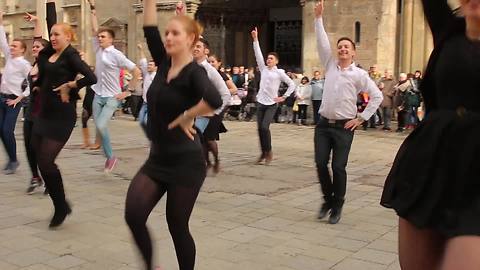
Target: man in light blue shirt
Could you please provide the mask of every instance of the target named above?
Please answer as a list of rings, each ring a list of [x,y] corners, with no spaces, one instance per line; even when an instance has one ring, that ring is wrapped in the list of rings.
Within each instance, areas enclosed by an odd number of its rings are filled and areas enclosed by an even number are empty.
[[[319,110],[322,102],[323,93],[325,80],[321,76],[321,75],[320,71],[315,71],[314,73],[314,77],[311,81],[312,94],[311,98],[312,100],[314,120],[314,124],[317,125],[320,118]]]

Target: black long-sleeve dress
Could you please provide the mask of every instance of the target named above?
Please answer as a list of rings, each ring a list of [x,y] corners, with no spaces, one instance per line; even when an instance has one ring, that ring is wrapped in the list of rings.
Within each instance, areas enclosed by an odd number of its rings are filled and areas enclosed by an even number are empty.
[[[465,19],[454,16],[446,0],[423,0],[424,10],[433,33],[435,46],[422,83],[421,89],[426,105],[426,117],[414,132],[405,140],[398,153],[390,173],[387,178],[381,202],[383,206],[395,209],[399,216],[406,219],[418,227],[434,229],[447,237],[466,235],[480,235],[480,180],[478,173],[480,152],[480,42],[469,40],[466,36]]]
[[[38,135],[62,142],[66,142],[69,138],[76,122],[76,101],[79,99],[78,90],[88,85],[96,84],[97,78],[89,67],[81,58],[77,50],[70,45],[65,49],[55,62],[50,62],[49,58],[56,52],[50,44],[40,52],[37,62],[39,70],[38,79],[34,82],[33,86],[40,86],[40,91],[37,97],[39,100],[38,104],[40,108],[34,123],[33,133]],[[77,89],[70,89],[70,99],[68,103],[61,102],[60,93],[52,90],[65,83],[75,80],[78,74],[82,74],[84,77],[77,81]]]
[[[184,132],[179,127],[169,130],[168,125],[184,112],[195,105],[203,99],[210,106],[215,110],[223,104],[218,92],[211,83],[204,68],[193,61],[182,69],[177,77],[167,83],[167,75],[171,65],[171,61],[165,50],[157,26],[148,26],[143,29],[147,43],[153,59],[158,67],[158,71],[149,89],[147,96],[149,103],[147,130],[147,135],[152,143],[151,151],[148,159],[142,168],[141,171],[158,183],[175,184],[187,186],[197,186],[202,184],[206,174],[206,165],[199,136],[195,135],[194,140],[190,140]]]

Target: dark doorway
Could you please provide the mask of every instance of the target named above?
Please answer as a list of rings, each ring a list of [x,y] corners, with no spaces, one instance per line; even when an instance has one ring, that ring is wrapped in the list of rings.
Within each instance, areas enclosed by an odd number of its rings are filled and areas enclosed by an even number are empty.
[[[254,57],[250,32],[256,25],[259,29],[261,46],[264,56],[271,51],[277,52],[280,57],[280,67],[287,69],[301,68],[302,59],[302,9],[299,4],[298,0],[204,0],[201,5],[196,15],[197,19],[204,25],[205,29],[204,35],[211,45],[212,52],[220,56],[225,66],[242,65],[247,67],[256,65]]]

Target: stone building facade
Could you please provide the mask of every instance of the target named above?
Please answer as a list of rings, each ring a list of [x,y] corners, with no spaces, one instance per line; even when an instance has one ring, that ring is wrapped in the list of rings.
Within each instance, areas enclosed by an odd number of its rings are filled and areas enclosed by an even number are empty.
[[[306,74],[310,74],[321,66],[318,59],[313,22],[313,7],[316,1],[311,0],[186,0],[188,15],[195,16],[205,25],[205,35],[210,41],[214,52],[223,57],[225,63],[232,65],[242,64],[248,66],[255,65],[249,33],[253,26],[260,26],[262,47],[271,50],[280,50],[281,56],[289,66],[302,69]],[[325,24],[333,46],[339,37],[348,36],[357,41],[358,55],[356,62],[366,67],[376,64],[382,69],[388,68],[397,72],[410,72],[424,67],[432,48],[432,38],[424,18],[420,0],[326,0]],[[132,59],[137,60],[136,44],[143,41],[142,20],[143,0],[123,0],[121,1],[97,1],[97,11],[100,25],[112,27],[118,33],[114,44]],[[57,0],[57,18],[73,25],[77,30],[78,39],[73,46],[87,53],[87,61],[93,64],[93,54],[91,46],[91,35],[88,6],[84,0]],[[23,20],[24,12],[36,12],[41,17],[45,16],[44,0],[0,0],[0,6],[5,12],[4,22],[9,38],[18,37],[31,40],[33,25]],[[159,15],[159,25],[161,29],[173,14],[177,0],[157,0],[157,8]],[[451,0],[453,5],[458,0]]]

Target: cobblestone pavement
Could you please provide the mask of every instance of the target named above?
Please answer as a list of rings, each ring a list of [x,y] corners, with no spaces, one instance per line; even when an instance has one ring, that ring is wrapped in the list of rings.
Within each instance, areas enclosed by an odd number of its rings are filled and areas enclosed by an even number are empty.
[[[220,144],[222,172],[215,177],[208,176],[191,218],[191,230],[197,245],[197,269],[222,270],[252,269],[257,270],[310,270],[333,269],[338,270],[399,269],[397,255],[397,218],[393,212],[379,206],[382,185],[397,150],[405,135],[378,131],[357,131],[348,166],[349,178],[347,199],[341,224],[333,225],[315,219],[321,200],[313,159],[313,128],[282,124],[272,124],[274,162],[269,166],[252,165],[259,152],[255,122],[225,122],[229,132],[223,135]],[[124,118],[112,121],[111,130],[114,149],[121,162],[111,175],[105,175],[102,171],[104,159],[100,151],[80,150],[81,135],[78,127],[57,162],[63,173],[67,196],[72,203],[73,213],[59,230],[51,231],[46,228],[52,212],[51,200],[42,194],[24,195],[30,175],[25,157],[20,124],[17,130],[18,146],[21,165],[17,174],[12,176],[0,175],[0,270],[23,269],[69,269],[120,270],[141,269],[140,259],[123,218],[124,201],[129,182],[147,156],[148,143],[137,123]],[[154,239],[156,262],[167,270],[178,269],[172,242],[165,222],[165,199],[153,211],[148,222]],[[5,153],[0,151],[0,165],[5,161]]]

